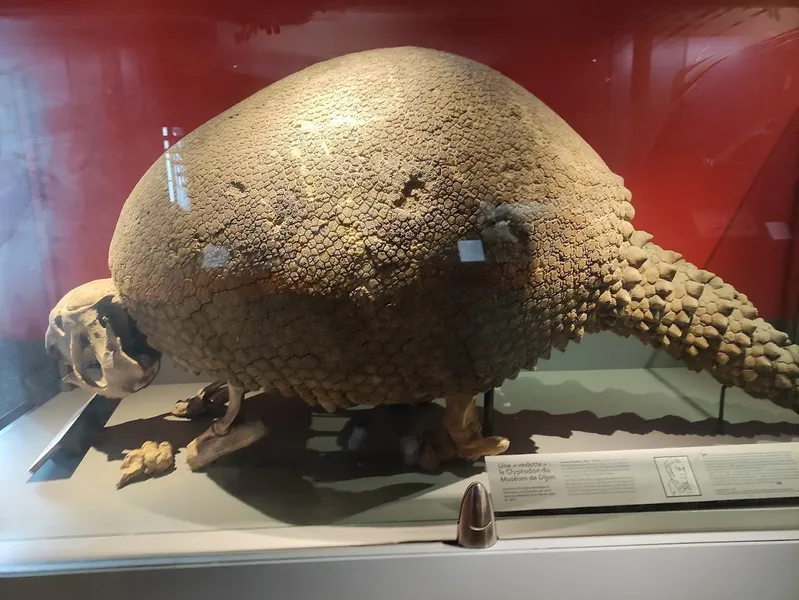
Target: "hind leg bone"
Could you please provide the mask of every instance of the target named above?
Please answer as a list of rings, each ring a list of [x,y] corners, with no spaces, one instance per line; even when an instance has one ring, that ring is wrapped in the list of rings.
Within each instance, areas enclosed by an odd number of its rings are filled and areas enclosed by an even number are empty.
[[[266,435],[266,429],[262,422],[258,421],[234,425],[239,412],[244,395],[244,390],[229,383],[228,388],[229,399],[226,413],[214,422],[209,429],[199,436],[188,445],[186,451],[188,465],[193,470],[199,469],[223,456],[251,445]]]
[[[443,419],[446,440],[442,439],[443,432],[431,434],[425,441],[420,452],[419,465],[425,469],[437,469],[439,465],[456,457],[468,461],[476,461],[486,456],[499,455],[509,448],[509,439],[498,436],[483,437],[482,424],[475,397],[468,395],[458,395],[447,398]]]
[[[509,442],[506,438],[498,436],[484,437],[482,433],[482,424],[475,397],[466,395],[462,395],[447,398],[444,416],[444,425],[455,446],[455,450],[460,458],[471,461],[478,460],[486,456],[498,455],[506,451],[509,446]]]

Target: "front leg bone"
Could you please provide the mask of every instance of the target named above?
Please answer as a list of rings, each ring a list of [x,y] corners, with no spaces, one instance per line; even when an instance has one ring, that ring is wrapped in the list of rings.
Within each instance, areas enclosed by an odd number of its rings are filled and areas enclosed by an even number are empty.
[[[244,389],[228,383],[228,394],[229,400],[226,413],[212,424],[210,428],[190,443],[186,448],[187,463],[192,470],[200,469],[220,457],[251,445],[266,435],[266,429],[262,422],[258,421],[234,425],[239,412],[244,395]]]
[[[228,388],[226,382],[222,381],[218,381],[202,389],[194,396],[177,402],[170,413],[174,416],[191,419],[198,418],[210,414],[214,414],[214,411],[220,409],[224,404],[228,402]]]

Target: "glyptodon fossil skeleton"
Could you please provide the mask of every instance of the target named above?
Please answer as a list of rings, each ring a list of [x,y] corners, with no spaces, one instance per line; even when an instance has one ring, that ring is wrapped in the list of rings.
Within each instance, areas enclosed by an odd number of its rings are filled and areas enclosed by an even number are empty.
[[[243,394],[260,389],[303,399],[332,411],[343,407],[447,399],[444,419],[452,449],[437,454],[470,460],[506,450],[506,438],[483,438],[473,398],[588,333],[606,329],[662,348],[695,370],[707,370],[720,382],[796,410],[799,348],[761,318],[746,296],[716,276],[653,244],[650,235],[634,228],[631,193],[590,146],[555,113],[525,89],[487,66],[442,51],[405,47],[355,53],[316,64],[276,82],[205,123],[165,152],[140,179],[122,209],[108,254],[112,279],[89,283],[68,293],[52,314],[47,343],[72,366],[74,382],[100,393],[125,395],[148,383],[161,353],[188,369],[228,384],[208,391],[203,404],[226,395],[227,412],[187,449],[189,464],[195,469],[264,435],[264,429],[235,423]]]

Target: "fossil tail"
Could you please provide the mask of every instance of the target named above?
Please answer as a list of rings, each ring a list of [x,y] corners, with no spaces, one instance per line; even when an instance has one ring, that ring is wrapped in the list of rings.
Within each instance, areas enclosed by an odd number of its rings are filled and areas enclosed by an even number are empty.
[[[665,250],[650,242],[652,235],[636,230],[623,245],[618,268],[606,278],[612,283],[600,296],[597,308],[597,328],[611,330],[623,336],[634,335],[649,345],[663,348],[673,357],[684,361],[694,371],[708,370],[721,384],[740,387],[753,397],[768,399],[779,405],[799,411],[799,346],[792,343],[787,334],[777,330],[757,315],[758,311],[746,296],[712,273],[701,269],[682,259],[680,254]]]

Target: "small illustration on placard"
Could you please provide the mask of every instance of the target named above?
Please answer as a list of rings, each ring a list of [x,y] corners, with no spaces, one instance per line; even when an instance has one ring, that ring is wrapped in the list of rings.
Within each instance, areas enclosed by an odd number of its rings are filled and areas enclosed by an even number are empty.
[[[688,456],[670,456],[668,457],[655,457],[655,461],[664,491],[666,497],[680,497],[701,496],[701,492],[692,469]]]

